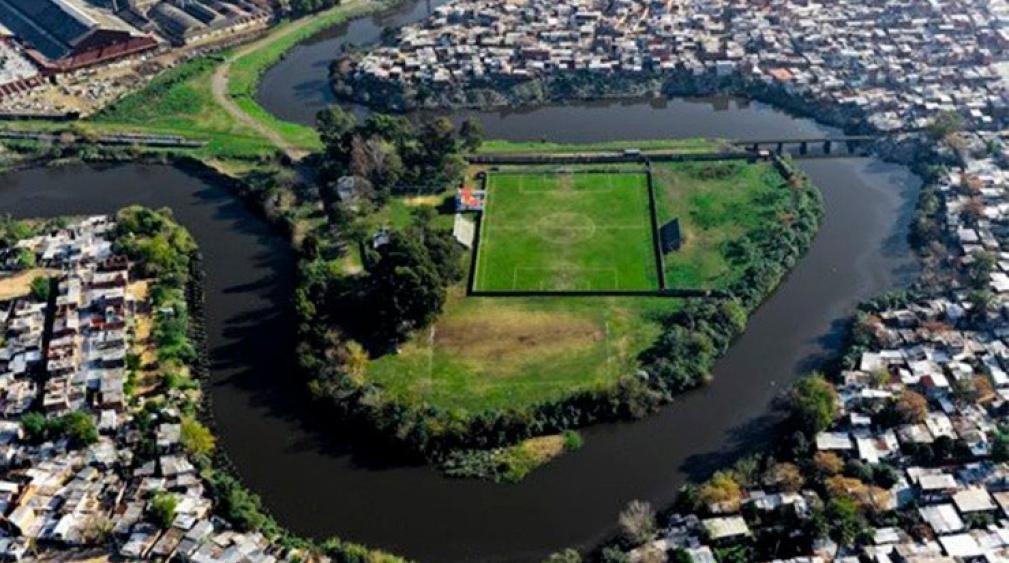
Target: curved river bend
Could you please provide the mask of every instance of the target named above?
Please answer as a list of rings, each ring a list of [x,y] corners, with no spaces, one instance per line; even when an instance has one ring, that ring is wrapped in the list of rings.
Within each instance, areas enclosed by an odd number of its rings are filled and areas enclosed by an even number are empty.
[[[745,334],[717,364],[713,383],[640,422],[591,427],[585,431],[586,446],[512,486],[445,479],[429,468],[404,466],[375,452],[352,446],[336,420],[306,416],[302,385],[292,372],[294,322],[289,302],[294,283],[295,257],[283,240],[223,188],[176,168],[129,164],[99,170],[83,166],[29,170],[0,176],[0,211],[22,217],[108,212],[133,202],[153,207],[169,206],[196,237],[206,258],[209,335],[213,367],[211,394],[221,443],[250,485],[284,524],[302,534],[321,537],[332,535],[381,547],[424,561],[533,561],[563,546],[590,546],[612,530],[618,511],[632,498],[666,505],[686,478],[699,478],[768,437],[769,403],[795,377],[838,348],[843,319],[859,301],[908,281],[916,270],[905,240],[920,181],[903,168],[864,158],[804,161],[801,166],[824,193],[827,216],[813,247],[769,301],[755,313]],[[547,138],[560,141],[706,136],[743,137],[806,134],[826,131],[812,121],[796,119],[762,105],[729,100],[672,102],[547,107],[531,111],[483,114],[491,136],[514,139]],[[305,91],[325,86],[325,69],[300,56],[340,42],[339,36],[296,49],[272,73],[291,72],[286,65],[305,69],[299,79],[276,81],[263,97],[305,107]]]

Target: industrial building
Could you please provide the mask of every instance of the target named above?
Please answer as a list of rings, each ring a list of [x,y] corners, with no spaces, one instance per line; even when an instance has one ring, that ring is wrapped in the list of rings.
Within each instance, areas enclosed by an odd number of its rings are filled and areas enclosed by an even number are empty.
[[[121,58],[154,48],[159,44],[155,38],[132,27],[108,11],[100,9],[81,0],[0,0],[0,23],[11,31],[26,48],[28,54],[44,71],[53,72],[69,71],[99,63]]]

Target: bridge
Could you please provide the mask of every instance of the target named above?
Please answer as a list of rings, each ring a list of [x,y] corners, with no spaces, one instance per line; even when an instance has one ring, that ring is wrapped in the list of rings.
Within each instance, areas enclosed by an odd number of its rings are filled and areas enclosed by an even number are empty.
[[[810,146],[822,146],[824,155],[830,155],[834,144],[842,144],[848,147],[849,151],[857,145],[871,143],[879,139],[879,135],[843,135],[841,136],[834,136],[799,138],[781,138],[767,139],[735,140],[730,143],[738,147],[743,147],[753,152],[758,152],[762,149],[773,148],[776,153],[783,154],[787,146],[798,146],[800,155],[806,155],[809,151]]]

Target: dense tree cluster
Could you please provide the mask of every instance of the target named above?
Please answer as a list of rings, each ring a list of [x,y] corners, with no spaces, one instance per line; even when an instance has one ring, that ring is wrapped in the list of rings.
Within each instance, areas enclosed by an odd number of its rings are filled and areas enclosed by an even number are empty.
[[[21,421],[26,440],[30,443],[38,444],[50,440],[67,439],[72,447],[85,447],[98,441],[98,432],[93,419],[84,412],[74,411],[56,418],[48,418],[39,412],[29,412],[22,416]]]
[[[428,324],[444,303],[446,286],[463,275],[458,249],[447,233],[430,228],[430,222],[419,217],[407,231],[390,231],[387,242],[373,251],[367,238],[357,241],[363,250],[364,272],[349,277],[335,260],[318,256],[302,265],[302,281],[295,299],[304,338],[298,354],[302,368],[312,376],[311,390],[316,396],[329,398],[343,416],[363,422],[376,435],[427,459],[439,461],[454,450],[486,449],[514,444],[528,437],[553,433],[595,422],[644,416],[679,393],[704,383],[714,362],[744,329],[748,312],[758,306],[812,242],[823,209],[818,194],[801,176],[797,182],[781,182],[786,193],[775,211],[780,220],[734,244],[729,258],[742,274],[729,288],[729,298],[687,301],[682,309],[662,320],[663,331],[652,346],[640,356],[641,371],[626,374],[611,387],[584,391],[534,406],[491,412],[471,413],[394,400],[364,377],[358,361],[347,361],[362,356],[351,340],[361,342],[370,353],[382,353],[413,331]],[[331,112],[321,117],[323,138],[334,154],[352,149],[357,134],[365,145],[374,134],[389,146],[399,146],[396,138],[411,139],[407,144],[430,146],[439,144],[395,132],[412,131],[402,119],[376,116],[360,127],[343,113]],[[343,160],[326,172],[330,178],[345,173],[350,161]],[[373,176],[368,180],[377,195],[386,188]],[[341,203],[337,213],[345,223],[352,217]],[[461,142],[457,139],[445,144],[458,152]]]
[[[189,337],[190,320],[185,292],[198,251],[196,243],[186,229],[175,222],[170,210],[151,210],[137,205],[120,210],[116,216],[116,230],[113,237],[115,251],[130,257],[136,277],[155,279],[151,291],[151,298],[156,312],[152,334],[156,343],[159,362],[168,367],[189,363],[195,359],[196,351]]]
[[[296,305],[303,318],[310,316],[323,321],[304,324],[302,329],[327,346],[324,326],[338,326],[353,339],[365,343],[372,351],[383,351],[407,338],[411,332],[428,325],[440,312],[446,300],[448,287],[460,281],[463,275],[463,250],[447,230],[435,228],[430,208],[421,208],[414,212],[412,223],[406,228],[388,232],[380,245],[361,243],[365,269],[359,276],[347,277],[329,262],[318,260],[303,267],[301,284],[296,294]],[[337,359],[353,373],[360,362],[346,361],[362,355],[349,352],[346,346],[339,346],[341,353]]]
[[[478,122],[467,120],[457,132],[451,120],[444,117],[427,119],[416,123],[405,117],[373,113],[362,123],[358,124],[353,116],[336,106],[320,112],[317,118],[317,126],[325,146],[320,165],[321,175],[328,187],[324,195],[330,217],[340,219],[340,210],[332,208],[339,202],[334,191],[336,179],[349,176],[366,180],[364,195],[375,204],[382,204],[391,194],[404,193],[412,194],[438,192],[460,180],[466,165],[463,155],[463,150],[475,150],[482,140],[482,129]]]

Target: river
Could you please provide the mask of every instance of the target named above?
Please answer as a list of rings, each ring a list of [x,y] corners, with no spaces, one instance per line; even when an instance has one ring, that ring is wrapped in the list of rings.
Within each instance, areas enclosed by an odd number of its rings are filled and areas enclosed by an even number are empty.
[[[405,466],[359,446],[351,445],[337,420],[305,416],[303,391],[292,370],[293,320],[288,303],[294,281],[294,256],[279,236],[222,187],[171,167],[130,164],[101,169],[82,166],[28,170],[0,177],[0,209],[17,217],[110,212],[128,203],[172,207],[178,219],[192,231],[206,256],[209,339],[213,368],[210,391],[221,443],[249,485],[284,524],[300,533],[317,537],[332,535],[381,547],[424,561],[534,561],[563,546],[591,546],[612,530],[619,510],[631,499],[645,499],[664,507],[687,478],[699,478],[768,437],[769,402],[796,377],[838,349],[843,320],[859,301],[909,281],[916,271],[905,239],[920,182],[904,168],[867,158],[804,160],[800,165],[824,193],[827,215],[815,243],[780,288],[752,317],[747,331],[716,366],[714,383],[641,421],[587,428],[584,448],[532,474],[524,483],[508,486],[445,479],[428,467]],[[482,114],[491,137],[572,141],[699,136],[745,138],[825,132],[826,128],[755,103],[723,99],[567,106]],[[264,79],[260,100],[279,100],[304,112],[310,99],[321,99],[327,68],[311,58],[333,50],[342,39],[337,32],[296,49]],[[364,43],[369,37],[358,30],[368,18],[343,27]],[[418,7],[407,7],[391,19],[417,13]],[[271,73],[289,77],[270,80]]]

